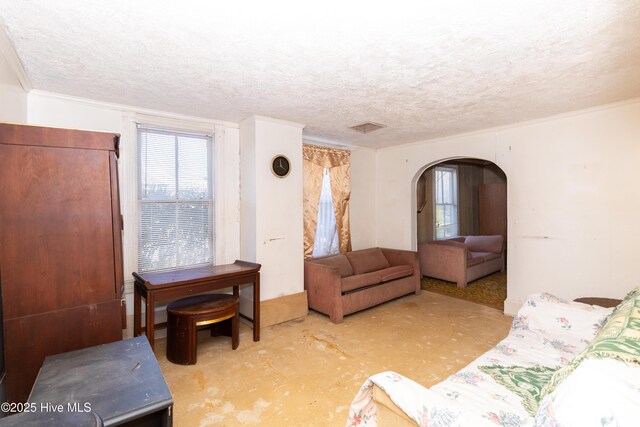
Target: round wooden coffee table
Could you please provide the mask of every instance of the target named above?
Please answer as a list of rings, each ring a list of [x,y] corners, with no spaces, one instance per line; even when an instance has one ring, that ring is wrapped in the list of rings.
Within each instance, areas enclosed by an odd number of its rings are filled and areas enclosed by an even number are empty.
[[[233,350],[237,349],[239,342],[239,297],[226,294],[204,294],[178,300],[171,303],[167,306],[167,339],[166,356],[169,361],[179,364],[195,364],[197,360],[197,331],[199,326],[211,325],[211,336],[218,336],[222,335],[231,336]]]

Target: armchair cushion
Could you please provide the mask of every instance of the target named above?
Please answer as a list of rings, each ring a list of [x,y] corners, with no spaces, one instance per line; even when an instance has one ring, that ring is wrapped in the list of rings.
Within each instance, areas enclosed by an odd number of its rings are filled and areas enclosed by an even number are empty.
[[[372,249],[360,250],[346,253],[346,256],[350,262],[353,269],[353,274],[361,274],[384,269],[390,267],[390,265],[380,248],[370,248]]]
[[[466,236],[464,243],[472,252],[486,252],[499,253],[503,252],[504,240],[503,236],[499,235],[485,235],[481,236]]]

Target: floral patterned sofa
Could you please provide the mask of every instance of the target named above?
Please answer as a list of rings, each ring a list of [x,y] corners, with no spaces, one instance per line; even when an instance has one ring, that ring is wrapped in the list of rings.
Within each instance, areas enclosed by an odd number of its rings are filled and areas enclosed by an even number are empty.
[[[634,426],[640,425],[640,287],[630,293],[615,309],[565,301],[546,293],[531,295],[515,316],[512,327],[507,337],[492,349],[446,380],[430,388],[426,388],[415,382],[394,372],[383,372],[370,377],[361,388],[351,405],[347,426],[396,426],[407,425],[434,426]]]

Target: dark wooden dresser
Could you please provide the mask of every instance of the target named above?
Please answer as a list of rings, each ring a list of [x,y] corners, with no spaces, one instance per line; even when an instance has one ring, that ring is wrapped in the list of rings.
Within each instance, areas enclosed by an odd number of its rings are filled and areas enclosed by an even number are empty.
[[[118,134],[41,127],[0,123],[0,279],[4,336],[3,340],[8,402],[26,402],[33,383],[46,356],[123,339],[121,303],[123,288],[122,245],[122,223],[119,204],[117,162],[119,138]]]

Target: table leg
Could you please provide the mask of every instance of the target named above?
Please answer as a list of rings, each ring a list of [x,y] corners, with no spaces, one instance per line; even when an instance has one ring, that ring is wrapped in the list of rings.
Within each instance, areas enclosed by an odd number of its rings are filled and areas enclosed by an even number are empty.
[[[135,337],[141,335],[141,297],[139,291],[134,287],[134,331],[133,336]]]
[[[153,295],[151,292],[148,292],[146,296],[146,336],[153,351],[154,347],[154,330],[155,322],[154,318],[155,312],[155,305]]]
[[[253,286],[253,334],[253,340],[257,342],[260,340],[260,273],[258,272],[255,279]]]

